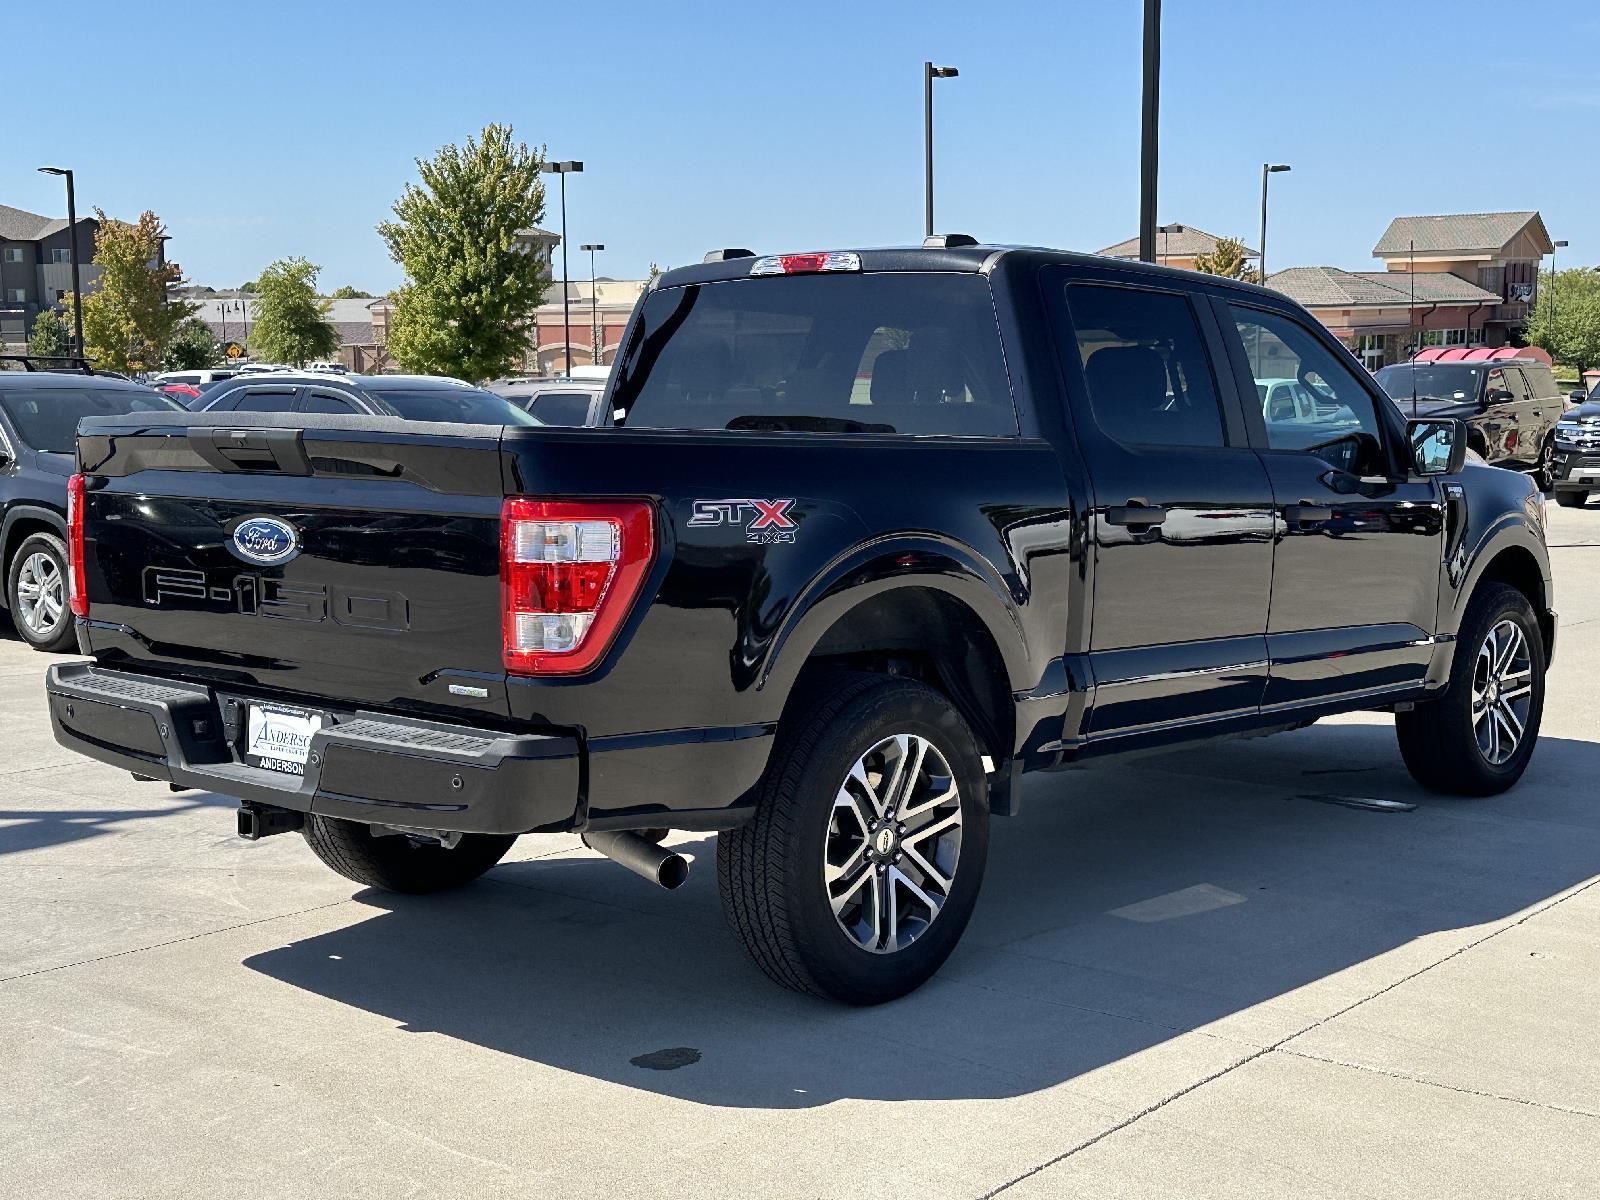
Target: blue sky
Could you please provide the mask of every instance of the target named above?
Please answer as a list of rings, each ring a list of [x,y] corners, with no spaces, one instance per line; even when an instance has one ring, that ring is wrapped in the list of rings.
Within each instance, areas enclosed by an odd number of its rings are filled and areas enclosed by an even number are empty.
[[[600,273],[629,278],[731,244],[769,251],[913,241],[921,236],[921,62],[928,57],[962,71],[937,87],[938,227],[1008,241],[1093,250],[1137,232],[1140,0],[979,3],[807,0],[806,4],[644,3],[537,5],[500,0],[343,0],[235,5],[77,0],[68,30],[50,4],[10,4],[2,26],[7,44],[50,49],[8,55],[4,80],[13,105],[0,160],[0,202],[50,214],[64,210],[59,183],[32,170],[51,161],[76,168],[80,205],[128,218],[150,207],[169,225],[172,254],[195,282],[234,286],[280,255],[303,254],[324,267],[323,284],[386,290],[400,278],[373,229],[414,173],[413,160],[496,121],[588,169],[568,180],[570,241],[607,243]],[[1378,269],[1369,252],[1392,215],[1539,208],[1554,237],[1571,240],[1560,265],[1600,262],[1600,81],[1591,52],[1600,42],[1600,10],[1576,0],[1303,3],[1298,0],[1166,0],[1160,218],[1256,241],[1261,162],[1289,161],[1294,171],[1274,178],[1270,264]]]

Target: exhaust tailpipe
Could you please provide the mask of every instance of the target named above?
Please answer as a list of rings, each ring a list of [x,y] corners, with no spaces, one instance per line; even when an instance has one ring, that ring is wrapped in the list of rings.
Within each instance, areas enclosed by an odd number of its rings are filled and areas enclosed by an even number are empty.
[[[245,804],[240,807],[237,813],[237,835],[246,840],[255,840],[274,835],[299,831],[304,827],[304,813],[265,805]]]
[[[667,890],[677,889],[688,877],[689,863],[682,855],[663,849],[633,831],[590,831],[581,834],[583,843],[641,877]]]

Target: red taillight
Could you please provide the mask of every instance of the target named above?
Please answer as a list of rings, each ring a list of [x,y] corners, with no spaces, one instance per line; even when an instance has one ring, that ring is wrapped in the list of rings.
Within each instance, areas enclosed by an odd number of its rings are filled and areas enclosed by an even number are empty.
[[[69,608],[76,617],[88,618],[89,608],[86,585],[84,525],[84,505],[85,483],[82,474],[72,474],[68,484],[67,515],[69,538]]]
[[[522,674],[572,674],[592,668],[609,648],[635,600],[653,561],[655,547],[652,508],[643,501],[565,501],[514,497],[506,500],[502,508],[501,571],[504,664],[510,672]]]

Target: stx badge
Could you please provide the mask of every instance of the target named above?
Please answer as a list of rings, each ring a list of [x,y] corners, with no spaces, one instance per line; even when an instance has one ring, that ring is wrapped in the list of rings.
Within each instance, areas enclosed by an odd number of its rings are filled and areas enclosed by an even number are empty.
[[[692,528],[719,526],[744,526],[748,542],[756,544],[786,544],[795,542],[796,522],[786,514],[797,503],[794,498],[775,499],[733,498],[713,500],[697,500],[693,502],[693,514],[687,525]]]

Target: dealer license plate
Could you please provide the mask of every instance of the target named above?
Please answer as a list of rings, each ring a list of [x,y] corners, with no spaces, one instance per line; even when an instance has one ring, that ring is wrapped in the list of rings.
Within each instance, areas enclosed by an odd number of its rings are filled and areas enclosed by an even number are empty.
[[[271,704],[252,704],[248,711],[244,759],[250,765],[294,775],[304,775],[312,736],[324,723],[324,717],[306,710]]]

